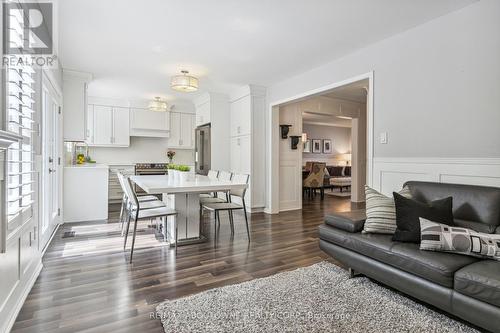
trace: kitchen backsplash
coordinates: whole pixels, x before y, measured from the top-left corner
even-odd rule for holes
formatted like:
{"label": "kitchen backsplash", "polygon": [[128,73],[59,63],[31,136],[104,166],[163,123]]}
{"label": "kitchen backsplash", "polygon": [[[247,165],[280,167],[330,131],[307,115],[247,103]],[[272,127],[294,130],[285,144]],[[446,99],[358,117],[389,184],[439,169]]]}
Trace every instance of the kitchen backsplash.
{"label": "kitchen backsplash", "polygon": [[[130,147],[124,148],[90,147],[89,152],[90,156],[99,163],[108,164],[128,164],[143,163],[168,162],[168,159],[166,155],[168,148],[168,138],[163,138],[131,137]],[[172,149],[176,151],[174,162],[180,164],[194,165],[194,150],[178,150]]]}

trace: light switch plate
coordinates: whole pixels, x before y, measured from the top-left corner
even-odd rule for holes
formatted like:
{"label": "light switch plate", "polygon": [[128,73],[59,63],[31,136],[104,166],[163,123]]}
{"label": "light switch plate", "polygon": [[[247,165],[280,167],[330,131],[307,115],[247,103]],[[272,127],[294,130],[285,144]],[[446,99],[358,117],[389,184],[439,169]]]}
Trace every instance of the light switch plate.
{"label": "light switch plate", "polygon": [[388,140],[388,137],[387,132],[381,132],[380,135],[380,143],[383,144],[387,144]]}

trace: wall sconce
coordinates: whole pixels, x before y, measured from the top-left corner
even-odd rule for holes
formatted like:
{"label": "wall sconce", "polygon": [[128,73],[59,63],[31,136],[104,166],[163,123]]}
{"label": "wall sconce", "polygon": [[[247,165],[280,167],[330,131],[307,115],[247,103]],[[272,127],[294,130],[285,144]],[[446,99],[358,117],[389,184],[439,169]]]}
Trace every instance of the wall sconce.
{"label": "wall sconce", "polygon": [[307,142],[307,133],[302,133],[302,141],[303,143]]}
{"label": "wall sconce", "polygon": [[289,128],[293,126],[292,125],[282,124],[283,125],[279,125],[281,130],[281,137],[282,139],[286,139],[288,138]]}
{"label": "wall sconce", "polygon": [[292,150],[296,150],[299,142],[300,142],[301,136],[290,136],[291,140],[291,148]]}

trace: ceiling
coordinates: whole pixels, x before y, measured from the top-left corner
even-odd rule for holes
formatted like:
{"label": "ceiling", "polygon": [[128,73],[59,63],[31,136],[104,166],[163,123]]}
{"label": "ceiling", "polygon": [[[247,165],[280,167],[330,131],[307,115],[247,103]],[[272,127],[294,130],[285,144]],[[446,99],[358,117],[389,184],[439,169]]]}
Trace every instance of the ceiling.
{"label": "ceiling", "polygon": [[[343,56],[365,46],[470,4],[475,0],[293,0],[282,1],[256,0],[219,0],[215,1],[197,0],[60,0],[59,5],[59,57],[64,68],[93,73],[95,79],[89,87],[89,94],[93,96],[134,99],[149,99],[157,95],[169,99],[183,98],[192,99],[201,92],[208,91],[228,93],[235,87],[250,83],[266,86]],[[200,91],[192,94],[175,93],[169,88],[170,77],[182,69],[186,69],[200,78]]]}

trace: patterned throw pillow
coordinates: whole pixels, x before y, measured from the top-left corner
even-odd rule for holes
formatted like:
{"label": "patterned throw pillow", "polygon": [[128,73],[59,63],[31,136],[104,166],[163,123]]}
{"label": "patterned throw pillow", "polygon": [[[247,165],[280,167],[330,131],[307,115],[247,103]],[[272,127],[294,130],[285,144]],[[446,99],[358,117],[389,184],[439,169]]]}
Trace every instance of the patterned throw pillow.
{"label": "patterned throw pillow", "polygon": [[[364,226],[363,233],[394,234],[396,229],[396,215],[394,199],[386,196],[367,186],[365,186],[366,214],[367,217]],[[407,198],[411,198],[411,194],[409,189],[405,187],[398,193]]]}
{"label": "patterned throw pillow", "polygon": [[459,227],[454,227],[430,221],[420,217],[421,233],[421,242],[420,249],[423,250],[449,252],[485,258],[500,260],[500,234],[489,234],[476,232],[470,229]]}

